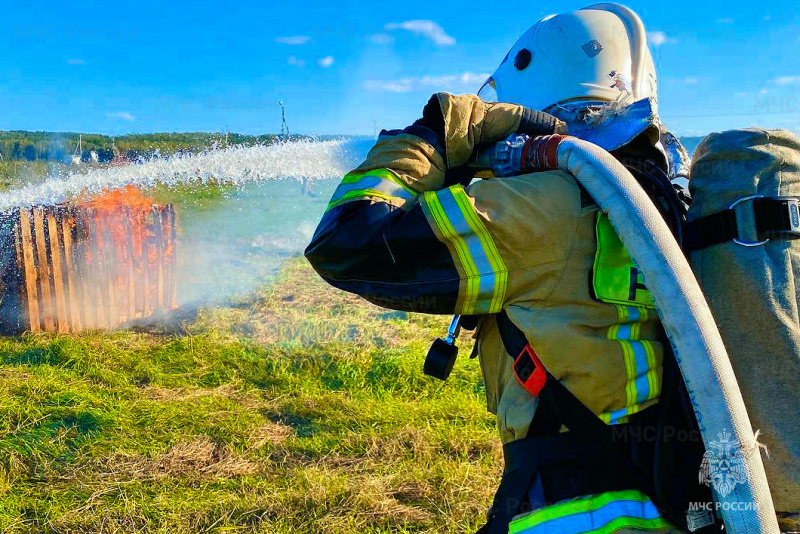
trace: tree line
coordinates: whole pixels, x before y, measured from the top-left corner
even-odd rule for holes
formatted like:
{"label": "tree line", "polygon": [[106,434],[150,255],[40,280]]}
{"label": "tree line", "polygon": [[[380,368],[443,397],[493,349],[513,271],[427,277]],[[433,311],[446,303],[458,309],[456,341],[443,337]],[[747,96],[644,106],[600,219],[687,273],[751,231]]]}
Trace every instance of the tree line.
{"label": "tree line", "polygon": [[[109,162],[118,155],[130,160],[171,155],[178,153],[196,153],[212,148],[233,145],[271,144],[280,138],[275,134],[266,134],[257,136],[232,133],[168,133],[134,134],[119,136],[110,136],[95,134],[17,131],[0,131],[0,159],[8,161],[34,161],[69,162],[75,154],[80,156],[83,161]],[[76,151],[80,140],[81,147],[80,154]],[[292,140],[302,136],[291,136]]]}

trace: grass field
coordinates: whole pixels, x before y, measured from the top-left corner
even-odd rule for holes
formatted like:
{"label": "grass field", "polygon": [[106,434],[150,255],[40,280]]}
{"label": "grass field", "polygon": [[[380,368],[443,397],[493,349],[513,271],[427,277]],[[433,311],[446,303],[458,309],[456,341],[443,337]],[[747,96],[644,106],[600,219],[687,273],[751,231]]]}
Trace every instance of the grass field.
{"label": "grass field", "polygon": [[[70,336],[38,334],[0,340],[0,533],[58,532],[242,532],[291,533],[464,532],[477,528],[500,475],[501,455],[491,415],[486,413],[478,363],[463,356],[446,384],[426,378],[420,370],[428,341],[444,332],[448,318],[388,312],[322,284],[303,259],[288,260],[275,281],[245,299],[220,306],[178,311],[162,325],[144,325],[127,331]],[[462,355],[470,349],[463,339]]]}
{"label": "grass field", "polygon": [[11,161],[0,158],[0,193],[2,193],[22,186],[39,183],[47,179],[48,176],[66,172],[76,168],[63,163],[16,161]]}

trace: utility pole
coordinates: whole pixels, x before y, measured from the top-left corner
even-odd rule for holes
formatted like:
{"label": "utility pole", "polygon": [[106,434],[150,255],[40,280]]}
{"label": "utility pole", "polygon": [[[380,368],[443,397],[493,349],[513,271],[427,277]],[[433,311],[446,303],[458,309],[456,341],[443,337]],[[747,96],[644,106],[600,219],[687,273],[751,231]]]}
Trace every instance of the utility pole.
{"label": "utility pole", "polygon": [[283,103],[280,99],[278,102],[281,108],[282,119],[281,134],[280,133],[281,138],[288,138],[290,134],[288,126],[286,119],[285,108]]}

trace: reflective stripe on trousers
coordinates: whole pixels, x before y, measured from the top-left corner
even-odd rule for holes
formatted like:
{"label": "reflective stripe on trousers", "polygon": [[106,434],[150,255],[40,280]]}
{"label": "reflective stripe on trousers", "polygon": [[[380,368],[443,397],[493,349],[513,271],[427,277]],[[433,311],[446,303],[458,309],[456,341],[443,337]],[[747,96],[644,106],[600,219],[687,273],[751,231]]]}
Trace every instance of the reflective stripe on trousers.
{"label": "reflective stripe on trousers", "polygon": [[512,521],[509,527],[509,534],[609,534],[632,529],[648,532],[677,532],[671,524],[660,516],[659,512],[647,496],[636,490],[628,490],[576,498],[548,506],[519,517]]}

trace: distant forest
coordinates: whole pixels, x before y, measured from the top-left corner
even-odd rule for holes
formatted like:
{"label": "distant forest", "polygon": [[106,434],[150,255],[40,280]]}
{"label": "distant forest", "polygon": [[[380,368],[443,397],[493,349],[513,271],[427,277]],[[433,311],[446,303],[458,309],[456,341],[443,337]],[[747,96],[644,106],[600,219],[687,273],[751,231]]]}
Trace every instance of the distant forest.
{"label": "distant forest", "polygon": [[[273,144],[280,136],[273,134],[266,134],[257,136],[232,133],[166,133],[132,134],[120,136],[110,136],[95,134],[17,131],[0,131],[0,161],[57,162],[70,163],[76,152],[80,136],[81,142],[80,156],[83,162],[108,163],[117,155],[131,162],[161,156],[168,156],[178,153],[197,153],[211,148],[238,145]],[[681,140],[691,155],[702,137],[684,137]],[[291,140],[304,138],[304,136],[289,136]]]}
{"label": "distant forest", "polygon": [[[81,160],[86,162],[95,160],[100,163],[110,162],[117,154],[126,159],[135,161],[141,158],[172,155],[178,153],[195,153],[214,147],[224,147],[228,145],[240,145],[271,144],[277,140],[278,136],[271,134],[255,136],[232,133],[167,133],[133,134],[116,137],[94,134],[16,131],[0,131],[0,157],[6,161],[29,161],[70,162],[81,138]],[[292,135],[292,139],[301,137]]]}

